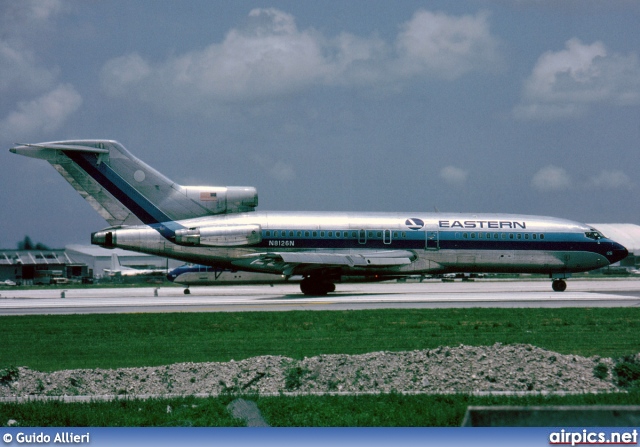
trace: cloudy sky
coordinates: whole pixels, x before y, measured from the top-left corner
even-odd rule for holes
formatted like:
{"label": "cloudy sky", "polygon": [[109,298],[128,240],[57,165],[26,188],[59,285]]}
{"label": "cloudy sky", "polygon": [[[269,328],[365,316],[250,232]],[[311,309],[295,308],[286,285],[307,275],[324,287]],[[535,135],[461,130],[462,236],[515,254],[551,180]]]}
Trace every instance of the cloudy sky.
{"label": "cloudy sky", "polygon": [[108,225],[46,162],[8,153],[12,144],[81,138],[117,139],[136,155],[177,182],[186,185],[256,186],[260,197],[260,210],[455,211],[523,213],[558,216],[585,222],[640,223],[640,1],[542,0],[379,1],[373,0],[274,1],[53,0],[0,0],[0,147],[0,247],[12,248],[25,236],[54,247],[88,242],[90,233]]}

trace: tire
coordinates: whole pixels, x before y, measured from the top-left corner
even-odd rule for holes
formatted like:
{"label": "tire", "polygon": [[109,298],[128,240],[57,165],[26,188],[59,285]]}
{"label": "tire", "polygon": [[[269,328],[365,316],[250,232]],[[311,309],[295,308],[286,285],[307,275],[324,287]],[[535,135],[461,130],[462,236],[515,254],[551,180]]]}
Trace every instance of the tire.
{"label": "tire", "polygon": [[561,279],[557,279],[552,282],[552,289],[557,292],[562,292],[566,290],[567,285],[565,281]]}

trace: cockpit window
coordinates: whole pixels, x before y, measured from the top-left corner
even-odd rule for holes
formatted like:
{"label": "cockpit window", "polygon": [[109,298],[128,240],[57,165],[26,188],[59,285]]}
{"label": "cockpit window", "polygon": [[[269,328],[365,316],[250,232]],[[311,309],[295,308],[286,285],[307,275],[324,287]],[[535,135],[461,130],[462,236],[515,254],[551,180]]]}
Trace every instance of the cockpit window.
{"label": "cockpit window", "polygon": [[599,232],[593,229],[591,231],[585,232],[585,236],[589,238],[594,240],[598,240],[604,238],[604,236]]}

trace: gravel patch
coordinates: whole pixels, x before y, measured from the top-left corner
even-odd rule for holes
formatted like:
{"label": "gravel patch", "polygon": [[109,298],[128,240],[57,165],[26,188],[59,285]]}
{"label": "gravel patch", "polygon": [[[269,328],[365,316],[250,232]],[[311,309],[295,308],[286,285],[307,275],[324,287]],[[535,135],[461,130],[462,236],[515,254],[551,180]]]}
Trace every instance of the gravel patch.
{"label": "gravel patch", "polygon": [[[332,393],[387,393],[391,392],[422,393],[543,392],[589,393],[621,391],[614,383],[611,372],[615,363],[611,358],[589,357],[560,354],[525,344],[505,345],[499,343],[492,346],[463,346],[401,352],[376,352],[359,355],[323,355],[297,360],[281,356],[261,356],[238,361],[201,363],[182,363],[156,367],[108,369],[82,369],[58,371],[47,373],[19,367],[17,376],[0,384],[0,398],[35,398],[47,396],[160,396],[240,394],[264,394],[292,393],[305,394]],[[606,365],[606,373],[595,377],[594,368],[599,364]]]}

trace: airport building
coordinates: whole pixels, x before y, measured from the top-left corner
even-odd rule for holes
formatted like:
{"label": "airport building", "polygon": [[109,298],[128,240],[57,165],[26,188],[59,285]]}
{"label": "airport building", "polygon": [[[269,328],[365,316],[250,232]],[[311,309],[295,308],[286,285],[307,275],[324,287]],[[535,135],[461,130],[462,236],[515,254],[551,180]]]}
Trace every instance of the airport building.
{"label": "airport building", "polygon": [[111,269],[113,254],[117,255],[119,261],[122,266],[143,269],[172,269],[184,264],[184,262],[146,254],[120,249],[107,249],[93,245],[68,245],[64,252],[72,259],[77,262],[87,265],[94,278],[101,278],[105,276],[105,269]]}
{"label": "airport building", "polygon": [[45,250],[12,250],[8,249],[0,250],[0,282],[7,280],[23,285],[64,284],[70,281],[79,282],[87,282],[105,277],[105,269],[112,269],[112,255],[116,254],[121,265],[127,267],[153,269],[172,269],[184,264],[180,261],[119,249],[110,250],[95,246],[77,245],[69,245],[65,249]]}
{"label": "airport building", "polygon": [[64,249],[57,250],[0,250],[0,281],[10,280],[20,284],[31,285],[61,283],[67,282],[71,279],[81,280],[90,276],[87,266],[74,260],[68,256]]}

